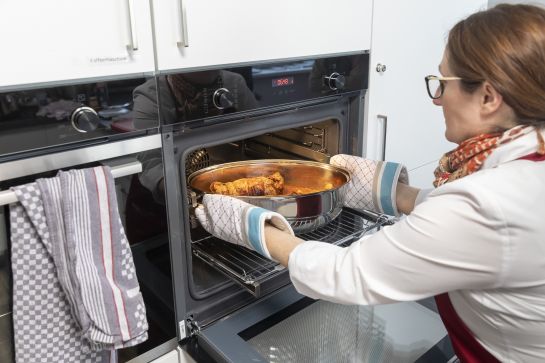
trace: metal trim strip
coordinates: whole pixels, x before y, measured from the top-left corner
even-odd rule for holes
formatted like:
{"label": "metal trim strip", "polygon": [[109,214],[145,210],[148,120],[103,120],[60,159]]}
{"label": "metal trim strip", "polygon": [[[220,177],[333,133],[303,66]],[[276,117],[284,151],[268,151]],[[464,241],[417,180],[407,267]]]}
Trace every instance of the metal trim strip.
{"label": "metal trim strip", "polygon": [[161,136],[158,134],[110,143],[56,153],[49,154],[25,159],[2,163],[0,165],[0,181],[31,175],[53,170],[65,168],[87,163],[103,160],[159,148],[161,147]]}

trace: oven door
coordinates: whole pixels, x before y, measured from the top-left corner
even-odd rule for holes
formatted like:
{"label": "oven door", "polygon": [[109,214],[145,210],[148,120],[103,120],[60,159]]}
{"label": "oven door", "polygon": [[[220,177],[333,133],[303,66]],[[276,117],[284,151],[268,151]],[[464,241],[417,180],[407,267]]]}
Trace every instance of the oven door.
{"label": "oven door", "polygon": [[412,362],[447,362],[453,355],[448,343],[443,349],[438,349],[446,338],[446,332],[438,315],[428,303],[409,302],[377,306],[342,305],[308,298],[298,294],[291,285],[274,294],[225,318],[214,324],[199,331],[194,340],[187,343],[184,347],[198,362],[209,358],[221,362]]}
{"label": "oven door", "polygon": [[[136,271],[145,305],[149,328],[147,341],[136,346],[117,351],[117,360],[123,363],[145,353],[145,361],[153,359],[177,346],[173,295],[171,282],[170,257],[164,200],[161,203],[161,196],[146,189],[144,180],[147,173],[151,173],[154,160],[161,157],[161,137],[157,134],[150,136],[38,156],[0,164],[0,207],[17,201],[15,194],[7,188],[35,181],[37,178],[54,176],[59,169],[85,168],[102,164],[110,166],[115,183],[119,214],[130,245]],[[12,319],[10,249],[9,223],[1,224],[0,229],[0,362],[14,362]],[[0,215],[7,221],[7,209],[0,208]],[[162,174],[162,164],[158,163],[157,173]],[[154,175],[158,178],[162,175]]]}

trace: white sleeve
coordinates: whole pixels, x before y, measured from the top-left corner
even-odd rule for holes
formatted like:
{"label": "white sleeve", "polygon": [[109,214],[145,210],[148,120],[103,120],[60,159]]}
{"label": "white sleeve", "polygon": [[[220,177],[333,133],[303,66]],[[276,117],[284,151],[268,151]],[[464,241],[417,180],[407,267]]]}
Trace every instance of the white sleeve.
{"label": "white sleeve", "polygon": [[497,287],[501,283],[503,251],[508,248],[509,240],[502,212],[492,198],[486,199],[476,185],[452,187],[446,185],[428,196],[426,200],[417,206],[412,213],[395,224],[384,228],[372,235],[364,237],[347,248],[343,248],[321,242],[304,242],[293,250],[289,258],[290,278],[298,292],[308,296],[345,304],[374,304],[401,301],[412,301],[459,289],[481,289]]}

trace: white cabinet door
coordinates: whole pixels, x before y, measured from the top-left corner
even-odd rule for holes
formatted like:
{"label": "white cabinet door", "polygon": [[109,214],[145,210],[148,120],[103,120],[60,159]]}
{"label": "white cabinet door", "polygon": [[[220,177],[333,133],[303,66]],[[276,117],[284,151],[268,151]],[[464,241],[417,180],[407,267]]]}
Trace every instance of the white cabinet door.
{"label": "white cabinet door", "polygon": [[240,0],[152,0],[157,51],[158,69],[164,70],[288,58],[325,54],[348,52],[369,49],[371,24],[372,0],[286,0],[264,1]]}
{"label": "white cabinet door", "polygon": [[[378,0],[374,2],[369,91],[367,114],[365,155],[371,158],[382,159],[383,135],[384,122],[387,122],[385,159],[404,163],[410,170],[439,159],[443,153],[455,147],[444,138],[445,125],[441,108],[433,105],[426,91],[424,77],[430,74],[437,74],[449,29],[459,20],[480,9],[486,8],[487,0],[468,0],[448,1],[426,0],[415,1],[395,0]],[[377,64],[386,65],[385,72],[377,72]],[[422,186],[430,187],[433,175],[430,175],[430,182]]]}
{"label": "white cabinet door", "polygon": [[148,0],[0,0],[0,87],[24,84],[138,73],[154,72],[154,65],[150,7]]}

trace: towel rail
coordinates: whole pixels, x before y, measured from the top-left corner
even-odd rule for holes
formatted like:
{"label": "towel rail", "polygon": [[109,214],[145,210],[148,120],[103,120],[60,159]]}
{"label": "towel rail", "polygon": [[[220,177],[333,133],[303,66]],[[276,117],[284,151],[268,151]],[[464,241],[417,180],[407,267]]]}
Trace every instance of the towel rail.
{"label": "towel rail", "polygon": [[[111,171],[114,178],[118,178],[138,173],[142,171],[142,166],[141,162],[137,161],[134,161],[120,165],[111,167]],[[0,206],[2,206],[17,202],[18,200],[14,192],[10,190],[0,191]]]}

